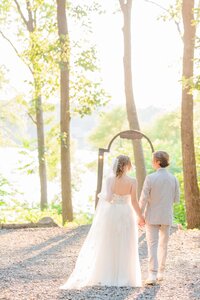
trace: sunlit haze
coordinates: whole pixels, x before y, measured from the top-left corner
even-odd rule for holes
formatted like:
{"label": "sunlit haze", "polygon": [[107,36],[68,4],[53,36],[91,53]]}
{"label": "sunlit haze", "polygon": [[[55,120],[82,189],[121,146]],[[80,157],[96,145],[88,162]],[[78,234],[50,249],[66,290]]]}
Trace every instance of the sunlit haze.
{"label": "sunlit haze", "polygon": [[[164,22],[157,18],[165,13],[161,8],[142,0],[133,0],[132,33],[132,61],[133,83],[134,95],[137,107],[142,108],[147,107],[151,105],[171,110],[180,105],[180,86],[179,81],[181,77],[181,66],[182,42],[176,27],[173,21]],[[97,45],[104,87],[112,98],[110,105],[123,104],[125,100],[124,96],[123,77],[123,48],[122,25],[122,16],[120,12],[113,14],[113,11],[116,7],[116,2],[104,1],[102,2],[106,9],[106,15],[95,16],[93,20],[94,35],[94,41]],[[24,93],[28,86],[23,82],[30,76],[27,67],[19,60],[9,44],[1,38],[1,50],[0,63],[5,64],[9,71],[10,85],[14,88],[12,94]],[[165,7],[169,6],[169,1],[159,1],[159,3]],[[11,95],[11,90],[9,90],[9,95]],[[89,3],[91,1],[84,1]]]}

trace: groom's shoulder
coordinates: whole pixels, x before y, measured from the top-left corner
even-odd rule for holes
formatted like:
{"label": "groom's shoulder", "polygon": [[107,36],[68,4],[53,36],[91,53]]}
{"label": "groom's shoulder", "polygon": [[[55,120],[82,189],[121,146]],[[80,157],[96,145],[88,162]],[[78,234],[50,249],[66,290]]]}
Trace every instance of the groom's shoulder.
{"label": "groom's shoulder", "polygon": [[164,172],[156,172],[156,171],[151,173],[146,176],[147,181],[149,178],[149,180],[159,177],[159,178],[161,177],[166,178],[166,176],[172,178],[176,178],[172,173],[167,170],[164,170]]}
{"label": "groom's shoulder", "polygon": [[150,180],[152,178],[156,176],[156,172],[153,172],[151,173],[146,176],[146,180]]}
{"label": "groom's shoulder", "polygon": [[147,184],[153,182],[156,178],[158,175],[158,173],[157,172],[153,172],[149,174],[148,174],[145,179],[145,180]]}

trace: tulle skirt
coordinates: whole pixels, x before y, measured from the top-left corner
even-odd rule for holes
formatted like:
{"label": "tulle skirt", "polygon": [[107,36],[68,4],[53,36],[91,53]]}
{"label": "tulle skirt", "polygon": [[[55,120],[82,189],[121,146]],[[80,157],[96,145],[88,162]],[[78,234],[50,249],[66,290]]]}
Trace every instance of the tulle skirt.
{"label": "tulle skirt", "polygon": [[136,221],[135,213],[132,207],[130,197],[121,202],[110,203],[101,199],[99,204],[92,224],[89,232],[80,251],[75,267],[72,273],[65,284],[60,287],[62,289],[78,289],[85,286],[92,286],[96,285],[107,286],[124,286],[141,287],[141,274],[138,250],[138,229]]}

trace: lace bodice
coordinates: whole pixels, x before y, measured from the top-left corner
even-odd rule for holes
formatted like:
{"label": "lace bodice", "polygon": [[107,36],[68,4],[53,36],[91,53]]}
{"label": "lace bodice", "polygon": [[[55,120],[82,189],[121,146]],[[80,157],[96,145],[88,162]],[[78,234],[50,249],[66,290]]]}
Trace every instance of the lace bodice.
{"label": "lace bodice", "polygon": [[131,195],[129,194],[125,195],[121,195],[113,194],[112,197],[111,203],[114,204],[126,204],[131,203]]}

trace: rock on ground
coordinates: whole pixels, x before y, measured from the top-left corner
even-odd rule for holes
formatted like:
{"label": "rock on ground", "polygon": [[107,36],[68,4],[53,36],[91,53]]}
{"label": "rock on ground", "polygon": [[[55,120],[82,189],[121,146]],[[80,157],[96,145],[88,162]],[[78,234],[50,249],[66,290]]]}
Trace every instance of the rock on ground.
{"label": "rock on ground", "polygon": [[[81,226],[73,229],[59,228],[55,227],[51,228],[18,229],[0,230],[0,299],[9,300],[59,300],[63,299],[74,300],[84,300],[88,299],[97,300],[113,300],[170,299],[179,300],[200,299],[200,231],[196,230],[192,230],[182,231],[173,229],[170,238],[166,270],[165,279],[162,283],[152,287],[132,288],[100,287],[86,288],[79,290],[59,290],[59,286],[64,283],[71,272],[73,268],[80,248],[89,229],[89,226]],[[147,250],[144,230],[140,231],[139,244],[139,249],[143,280],[145,280],[147,273]]]}

